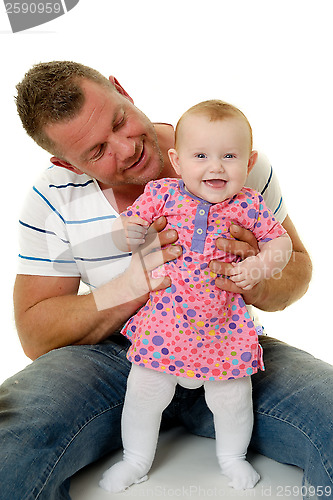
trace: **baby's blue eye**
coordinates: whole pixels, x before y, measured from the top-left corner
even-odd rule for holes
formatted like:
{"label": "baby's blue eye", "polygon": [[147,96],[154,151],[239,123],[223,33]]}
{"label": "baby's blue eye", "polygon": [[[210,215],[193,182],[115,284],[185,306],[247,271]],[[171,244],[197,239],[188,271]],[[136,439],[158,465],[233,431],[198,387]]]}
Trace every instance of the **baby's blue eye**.
{"label": "baby's blue eye", "polygon": [[223,157],[228,158],[229,158],[229,159],[234,157],[234,155],[230,153],[227,154]]}
{"label": "baby's blue eye", "polygon": [[204,153],[200,153],[196,155],[197,158],[202,159],[206,157],[206,155]]}

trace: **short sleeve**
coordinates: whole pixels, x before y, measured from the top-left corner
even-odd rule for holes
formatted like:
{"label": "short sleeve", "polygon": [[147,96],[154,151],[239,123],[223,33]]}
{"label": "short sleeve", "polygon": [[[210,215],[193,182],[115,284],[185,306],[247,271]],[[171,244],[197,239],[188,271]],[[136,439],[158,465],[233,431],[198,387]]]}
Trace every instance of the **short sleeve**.
{"label": "short sleeve", "polygon": [[137,200],[121,214],[127,216],[136,215],[151,223],[158,217],[163,214],[164,208],[168,206],[168,201],[175,192],[176,185],[178,187],[178,182],[173,179],[167,178],[149,182],[146,186],[143,194],[137,198]]}
{"label": "short sleeve", "polygon": [[283,222],[287,215],[287,210],[276,174],[267,157],[261,153],[259,153],[258,159],[247,179],[246,186],[255,190],[261,194],[267,206],[272,212],[274,216],[279,222]]}
{"label": "short sleeve", "polygon": [[262,195],[256,193],[257,201],[257,208],[255,216],[255,221],[253,230],[253,234],[255,235],[257,240],[263,243],[279,237],[286,233],[286,231],[281,224],[275,217],[270,209],[266,205]]}
{"label": "short sleeve", "polygon": [[81,276],[73,256],[64,221],[60,213],[54,205],[43,185],[42,181],[30,190],[23,206],[19,222],[19,249],[18,274],[38,275],[47,276]]}
{"label": "short sleeve", "polygon": [[135,202],[124,211],[121,215],[124,216],[130,216],[135,215],[145,220],[150,223],[154,220],[154,204],[152,195],[151,190],[151,183],[148,183],[145,188],[143,194],[138,197]]}

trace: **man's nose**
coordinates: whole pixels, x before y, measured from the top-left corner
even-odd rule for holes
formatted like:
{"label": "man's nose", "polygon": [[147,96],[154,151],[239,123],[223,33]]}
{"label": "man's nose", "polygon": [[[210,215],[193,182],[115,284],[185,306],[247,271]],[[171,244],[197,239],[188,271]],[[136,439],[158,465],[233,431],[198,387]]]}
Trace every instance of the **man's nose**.
{"label": "man's nose", "polygon": [[111,146],[111,151],[113,155],[117,157],[117,159],[123,161],[135,156],[136,152],[136,144],[134,139],[130,138],[126,138],[116,137],[117,138],[112,138],[110,146]]}

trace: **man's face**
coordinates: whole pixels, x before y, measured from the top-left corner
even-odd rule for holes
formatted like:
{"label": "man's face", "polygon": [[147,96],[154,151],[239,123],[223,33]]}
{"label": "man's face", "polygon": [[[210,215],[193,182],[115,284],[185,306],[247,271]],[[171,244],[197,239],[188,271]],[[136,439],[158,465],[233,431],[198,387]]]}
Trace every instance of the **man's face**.
{"label": "man's face", "polygon": [[226,118],[222,120],[212,121],[202,115],[193,115],[185,118],[180,131],[179,144],[177,148],[176,161],[173,165],[177,173],[181,175],[188,190],[196,196],[212,203],[218,203],[235,195],[244,185],[251,163],[250,158],[253,154],[250,149],[250,135],[248,127],[244,121],[238,118]]}
{"label": "man's face", "polygon": [[130,184],[142,185],[153,179],[157,178],[163,169],[163,160],[153,125],[144,114],[140,111],[127,99],[112,88],[105,87],[89,80],[83,80],[82,87],[85,97],[85,103],[77,116],[69,121],[46,125],[45,132],[61,151],[62,158],[78,171],[88,174],[107,186],[122,186]]}

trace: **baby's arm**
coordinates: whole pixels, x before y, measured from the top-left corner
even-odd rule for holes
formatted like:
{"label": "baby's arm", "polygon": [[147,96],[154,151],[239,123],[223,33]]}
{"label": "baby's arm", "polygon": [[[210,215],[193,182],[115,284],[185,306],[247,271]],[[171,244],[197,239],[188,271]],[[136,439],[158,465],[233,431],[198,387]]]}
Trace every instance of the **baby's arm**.
{"label": "baby's arm", "polygon": [[245,290],[249,290],[255,286],[260,281],[271,277],[281,272],[288,262],[292,252],[292,243],[289,235],[286,233],[278,237],[267,242],[259,242],[260,252],[255,256],[249,257],[238,263],[233,263],[233,268],[229,275],[231,280],[238,286]]}
{"label": "baby's arm", "polygon": [[114,223],[112,227],[112,238],[114,243],[119,250],[126,252],[130,251],[131,252],[137,249],[138,246],[145,242],[145,238],[149,225],[147,221],[137,216],[128,216],[120,215]]}

